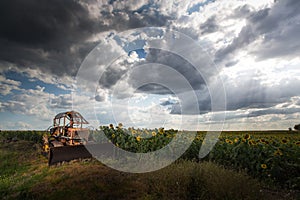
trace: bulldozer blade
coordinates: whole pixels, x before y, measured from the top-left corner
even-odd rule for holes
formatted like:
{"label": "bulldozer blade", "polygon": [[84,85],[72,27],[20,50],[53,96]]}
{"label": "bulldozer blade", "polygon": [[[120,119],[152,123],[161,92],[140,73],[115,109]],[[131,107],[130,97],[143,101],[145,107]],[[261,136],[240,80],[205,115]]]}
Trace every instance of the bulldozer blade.
{"label": "bulldozer blade", "polygon": [[115,146],[110,143],[106,143],[104,144],[98,144],[80,145],[70,146],[52,147],[50,148],[49,155],[48,165],[50,166],[64,161],[69,161],[73,160],[78,159],[92,158],[93,156],[89,151],[90,149],[92,153],[93,151],[94,156],[99,156],[103,155],[108,156],[113,156],[113,155],[115,151]]}
{"label": "bulldozer blade", "polygon": [[92,156],[83,145],[78,145],[76,146],[70,146],[54,147],[50,148],[48,166],[52,165],[65,161],[70,161],[76,159],[83,158],[91,158]]}

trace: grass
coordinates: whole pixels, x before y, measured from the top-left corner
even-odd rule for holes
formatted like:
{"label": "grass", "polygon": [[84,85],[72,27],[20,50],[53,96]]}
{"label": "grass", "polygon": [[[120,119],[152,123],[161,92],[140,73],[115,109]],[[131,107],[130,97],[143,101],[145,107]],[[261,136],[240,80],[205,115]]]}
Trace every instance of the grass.
{"label": "grass", "polygon": [[210,162],[199,163],[188,161],[180,161],[156,172],[150,173],[148,179],[152,184],[151,189],[154,195],[154,199],[160,198],[163,199],[186,199],[258,199],[263,196],[260,192],[260,186],[259,182],[249,177],[245,174],[241,172],[238,173],[233,171],[227,170]]}
{"label": "grass", "polygon": [[250,177],[245,173],[226,169],[211,162],[206,162],[200,163],[183,160],[178,161],[163,169],[151,173],[135,174],[125,173],[114,170],[107,167],[95,160],[83,161],[76,161],[52,167],[47,167],[47,159],[41,155],[40,146],[33,142],[21,141],[6,143],[0,143],[0,199],[110,199],[143,199],[147,200],[156,199],[262,199],[274,199],[274,195],[279,199],[297,199],[296,193],[286,197],[286,191],[274,194],[274,190],[264,189],[258,181]]}

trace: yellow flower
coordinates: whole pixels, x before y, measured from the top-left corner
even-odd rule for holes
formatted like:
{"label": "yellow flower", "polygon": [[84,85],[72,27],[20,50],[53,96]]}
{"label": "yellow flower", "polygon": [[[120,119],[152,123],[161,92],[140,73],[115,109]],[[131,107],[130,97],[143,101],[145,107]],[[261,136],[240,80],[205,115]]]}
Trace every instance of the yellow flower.
{"label": "yellow flower", "polygon": [[248,143],[250,145],[256,145],[256,142],[253,140],[249,140]]}
{"label": "yellow flower", "polygon": [[122,128],[123,126],[122,122],[121,124],[120,122],[118,125],[119,128]]}
{"label": "yellow flower", "polygon": [[286,144],[288,141],[289,140],[283,139],[281,141],[282,144]]}
{"label": "yellow flower", "polygon": [[234,141],[235,143],[239,142],[239,138],[235,138]]}
{"label": "yellow flower", "polygon": [[276,156],[280,155],[279,156],[283,155],[283,153],[278,149],[274,152],[275,157]]}
{"label": "yellow flower", "polygon": [[269,142],[267,141],[265,141],[265,144],[269,144]]}
{"label": "yellow flower", "polygon": [[268,141],[264,139],[261,139],[258,141],[264,144],[269,144],[269,142]]}
{"label": "yellow flower", "polygon": [[112,134],[112,138],[115,138],[115,134]]}
{"label": "yellow flower", "polygon": [[267,167],[267,165],[265,164],[261,164],[261,168],[264,169],[268,168]]}
{"label": "yellow flower", "polygon": [[140,136],[137,136],[136,139],[138,142],[142,139],[141,138]]}
{"label": "yellow flower", "polygon": [[45,144],[44,146],[44,150],[45,152],[49,152],[49,148],[50,149],[48,144]]}
{"label": "yellow flower", "polygon": [[229,144],[233,144],[233,142],[231,140],[227,139],[224,141]]}
{"label": "yellow flower", "polygon": [[201,139],[201,135],[197,135],[196,138],[197,141],[200,141]]}
{"label": "yellow flower", "polygon": [[257,141],[263,144],[268,144],[270,143],[266,140],[264,139],[260,139]]}
{"label": "yellow flower", "polygon": [[153,131],[152,134],[152,136],[156,136],[156,132]]}
{"label": "yellow flower", "polygon": [[162,134],[165,132],[164,129],[165,128],[159,128],[159,133]]}
{"label": "yellow flower", "polygon": [[244,137],[245,141],[246,140],[250,139],[251,136],[248,134],[247,133]]}
{"label": "yellow flower", "polygon": [[113,124],[110,124],[109,126],[112,130],[114,128]]}

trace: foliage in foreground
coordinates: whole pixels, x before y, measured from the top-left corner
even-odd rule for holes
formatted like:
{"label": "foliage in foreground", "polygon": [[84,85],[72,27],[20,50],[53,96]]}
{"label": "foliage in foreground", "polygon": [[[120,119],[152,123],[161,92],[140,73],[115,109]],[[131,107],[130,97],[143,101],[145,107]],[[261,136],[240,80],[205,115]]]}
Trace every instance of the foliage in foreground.
{"label": "foliage in foreground", "polygon": [[[268,184],[293,189],[299,189],[300,185],[300,134],[297,132],[285,131],[279,132],[230,132],[222,133],[217,144],[206,158],[202,159],[208,161],[212,161],[231,169],[248,171],[246,172],[253,177],[258,178]],[[115,128],[112,126],[109,127],[103,126],[100,131],[93,131],[91,137],[98,142],[103,142],[103,138],[106,137],[117,146],[123,149],[133,152],[145,152],[154,151],[166,146],[173,139],[176,134],[190,135],[189,132],[182,132],[175,130],[164,130],[163,128],[151,130],[145,129],[136,129],[132,128],[126,129],[120,126]],[[1,141],[14,140],[14,139],[31,141],[35,143],[41,143],[42,139],[43,131],[2,131],[0,134]],[[196,137],[191,138],[193,141],[191,146],[181,158],[191,160],[198,160],[198,154],[205,137],[206,132],[197,132]],[[173,149],[166,153],[171,154]]]}
{"label": "foliage in foreground", "polygon": [[42,142],[42,138],[46,131],[40,131],[31,130],[27,131],[0,131],[0,141],[4,142],[8,142],[18,140],[22,140],[31,141],[35,143],[40,143]]}
{"label": "foliage in foreground", "polygon": [[36,143],[24,141],[18,141],[9,143],[1,143],[0,150],[0,157],[1,161],[0,168],[0,198],[3,199],[114,199],[221,199],[254,199],[265,198],[264,193],[260,191],[260,186],[258,182],[245,174],[225,169],[210,162],[199,163],[188,161],[179,161],[163,169],[154,172],[141,174],[133,174],[120,172],[111,169],[94,160],[68,163],[54,167],[48,167],[46,158],[40,156],[40,150]]}
{"label": "foliage in foreground", "polygon": [[[296,132],[281,131],[277,133],[267,132],[227,132],[222,134],[219,138],[219,140],[211,152],[202,160],[207,161],[212,161],[231,169],[247,171],[248,174],[261,180],[267,184],[292,189],[300,189],[300,134]],[[181,134],[192,140],[192,144],[181,158],[191,160],[198,160],[199,149],[204,142],[210,142],[204,140],[206,132],[199,132],[195,133],[195,137],[191,138],[192,132],[185,132],[174,130],[165,130],[162,128],[153,130],[143,129],[136,129],[132,128],[126,129],[120,127],[115,128],[111,125],[110,127],[103,126],[100,131],[92,133],[95,140],[101,142],[104,135],[117,146],[128,151],[135,152],[147,152],[154,151],[166,146],[177,134]],[[169,149],[168,153],[172,154],[172,149]]]}

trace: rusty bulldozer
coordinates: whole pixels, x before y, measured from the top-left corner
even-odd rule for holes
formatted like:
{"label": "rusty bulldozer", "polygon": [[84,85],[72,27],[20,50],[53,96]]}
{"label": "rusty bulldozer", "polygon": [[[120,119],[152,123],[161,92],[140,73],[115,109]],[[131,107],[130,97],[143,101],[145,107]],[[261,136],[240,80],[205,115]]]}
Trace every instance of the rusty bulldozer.
{"label": "rusty bulldozer", "polygon": [[89,123],[84,119],[81,114],[75,111],[68,111],[56,115],[53,120],[53,126],[48,129],[48,133],[43,138],[43,148],[45,152],[48,156],[48,166],[53,165],[65,161],[70,161],[75,159],[79,159],[92,158],[96,155],[101,156],[105,155],[107,156],[111,156],[111,153],[115,151],[115,146],[111,143],[103,143],[99,144],[94,142],[90,135],[90,128],[83,127]]}
{"label": "rusty bulldozer", "polygon": [[92,156],[89,152],[84,146],[89,142],[89,129],[82,127],[89,123],[83,118],[81,114],[75,111],[69,111],[67,112],[59,113],[54,117],[53,122],[53,126],[49,129],[48,134],[43,136],[44,144],[44,150],[48,155],[48,164],[51,165],[64,161],[69,161],[74,159],[85,158],[91,158]]}

